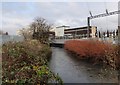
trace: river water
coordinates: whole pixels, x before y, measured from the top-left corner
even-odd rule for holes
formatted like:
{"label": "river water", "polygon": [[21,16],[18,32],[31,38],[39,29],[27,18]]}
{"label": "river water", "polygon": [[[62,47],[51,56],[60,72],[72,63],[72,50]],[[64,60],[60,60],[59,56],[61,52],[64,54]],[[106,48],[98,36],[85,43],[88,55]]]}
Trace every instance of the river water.
{"label": "river water", "polygon": [[75,58],[66,52],[67,51],[62,48],[60,48],[52,47],[52,56],[50,62],[50,67],[53,72],[57,74],[57,72],[62,79],[64,83],[116,83],[118,82],[117,77],[117,72],[109,70],[104,70],[101,68],[97,66],[94,66],[86,62],[82,61],[79,60]]}

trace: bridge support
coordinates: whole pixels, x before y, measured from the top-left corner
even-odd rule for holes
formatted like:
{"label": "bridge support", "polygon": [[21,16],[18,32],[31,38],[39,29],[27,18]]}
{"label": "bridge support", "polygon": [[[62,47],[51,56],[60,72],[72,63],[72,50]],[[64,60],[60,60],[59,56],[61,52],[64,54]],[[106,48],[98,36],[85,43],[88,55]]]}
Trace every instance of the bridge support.
{"label": "bridge support", "polygon": [[64,48],[64,44],[62,43],[50,43],[50,47],[55,47]]}

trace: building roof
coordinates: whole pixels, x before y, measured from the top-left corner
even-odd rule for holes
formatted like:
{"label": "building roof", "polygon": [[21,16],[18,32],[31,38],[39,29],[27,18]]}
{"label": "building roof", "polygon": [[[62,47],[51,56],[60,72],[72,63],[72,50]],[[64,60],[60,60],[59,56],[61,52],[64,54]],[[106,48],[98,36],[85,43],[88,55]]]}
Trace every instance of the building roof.
{"label": "building roof", "polygon": [[57,28],[66,27],[71,27],[69,26],[62,25],[62,26],[55,27]]}

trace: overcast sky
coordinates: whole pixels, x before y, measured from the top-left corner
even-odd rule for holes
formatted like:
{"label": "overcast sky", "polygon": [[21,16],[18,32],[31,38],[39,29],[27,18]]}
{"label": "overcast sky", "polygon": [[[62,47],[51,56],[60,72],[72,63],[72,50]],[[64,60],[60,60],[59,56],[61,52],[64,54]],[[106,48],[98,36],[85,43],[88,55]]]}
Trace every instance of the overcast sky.
{"label": "overcast sky", "polygon": [[[1,19],[0,23],[2,23],[2,30],[6,32],[6,31],[10,33],[9,34],[15,35],[17,30],[27,26],[33,21],[35,17],[42,17],[46,19],[49,23],[54,24],[54,26],[66,25],[71,27],[78,27],[87,26],[87,17],[90,16],[89,13],[89,11],[91,11],[93,15],[102,14],[100,13],[105,13],[105,9],[107,8],[109,12],[118,10],[118,2],[2,2],[1,4],[0,2],[0,6],[2,6],[2,8],[0,8],[0,15],[2,19]],[[91,20],[91,25],[97,26],[98,28],[98,30],[105,30],[109,29],[110,30],[116,29],[118,25],[118,17],[117,15],[113,15],[111,16],[102,18]]]}

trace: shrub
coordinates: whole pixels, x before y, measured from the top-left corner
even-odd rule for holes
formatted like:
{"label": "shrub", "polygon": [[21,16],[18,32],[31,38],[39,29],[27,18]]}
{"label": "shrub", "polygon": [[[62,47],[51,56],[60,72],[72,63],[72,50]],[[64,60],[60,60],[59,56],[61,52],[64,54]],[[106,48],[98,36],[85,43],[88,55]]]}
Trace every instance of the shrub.
{"label": "shrub", "polygon": [[112,49],[107,52],[106,53],[106,60],[109,60],[107,61],[108,65],[109,65],[113,68],[119,70],[120,70],[120,45],[119,44],[117,45],[112,45],[113,49]]}
{"label": "shrub", "polygon": [[48,60],[50,56],[51,52],[51,50],[49,46],[41,44],[41,43],[36,40],[28,40],[30,41],[18,42],[9,42],[3,45],[2,48],[2,70],[3,68],[2,75],[2,82],[5,83],[36,83],[36,84],[43,83],[45,84],[48,83],[48,80],[54,80],[61,83],[62,82],[60,78],[56,75],[52,73],[48,67]]}
{"label": "shrub", "polygon": [[82,59],[86,59],[91,62],[95,64],[104,63],[106,63],[107,60],[107,62],[110,60],[106,59],[106,53],[108,53],[114,50],[113,49],[113,48],[111,44],[109,43],[105,43],[101,41],[93,40],[69,40],[71,41],[66,41],[65,44],[64,48],[68,50],[68,51],[72,51],[71,52],[76,54],[77,56],[77,58]]}
{"label": "shrub", "polygon": [[117,69],[119,69],[120,71],[120,44],[119,44],[115,47],[116,57],[116,65]]}

